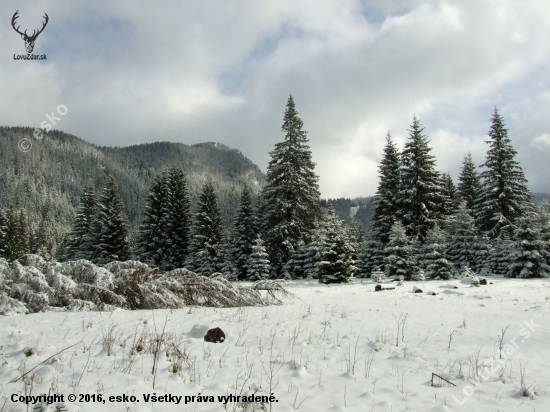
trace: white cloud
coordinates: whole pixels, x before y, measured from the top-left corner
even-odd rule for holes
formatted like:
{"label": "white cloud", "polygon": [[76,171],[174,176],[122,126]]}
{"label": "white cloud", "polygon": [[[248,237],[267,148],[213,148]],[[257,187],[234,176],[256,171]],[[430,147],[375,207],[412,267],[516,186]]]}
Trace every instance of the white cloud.
{"label": "white cloud", "polygon": [[510,134],[533,190],[550,192],[549,182],[539,177],[550,174],[547,160],[550,149],[544,142],[549,131],[550,87],[550,3],[543,1],[498,0],[489,2],[437,0],[309,1],[291,2],[133,2],[131,7],[119,2],[68,3],[44,1],[22,5],[14,0],[1,3],[0,12],[8,17],[19,8],[22,22],[31,26],[46,11],[51,16],[49,25],[36,42],[36,53],[46,49],[50,60],[45,64],[9,61],[10,53],[22,53],[22,40],[8,25],[0,29],[6,57],[0,62],[2,95],[0,103],[3,124],[34,125],[61,103],[71,109],[59,128],[96,143],[123,145],[156,140],[172,140],[190,144],[202,141],[219,141],[242,151],[265,170],[273,144],[284,137],[280,131],[287,95],[292,92],[309,137],[323,196],[357,196],[374,194],[378,181],[376,168],[388,129],[400,146],[404,143],[413,114],[417,115],[431,140],[440,169],[456,177],[464,154],[470,150],[476,161],[483,162],[490,114],[497,105],[510,127]]}

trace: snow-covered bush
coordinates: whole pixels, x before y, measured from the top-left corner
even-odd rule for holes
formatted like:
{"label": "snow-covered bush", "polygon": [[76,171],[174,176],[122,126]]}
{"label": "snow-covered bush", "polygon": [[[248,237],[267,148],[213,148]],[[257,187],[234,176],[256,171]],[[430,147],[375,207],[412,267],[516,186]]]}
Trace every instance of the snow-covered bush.
{"label": "snow-covered bush", "polygon": [[[244,287],[233,284],[223,274],[214,274],[209,277],[202,276],[183,268],[165,272],[157,272],[145,264],[137,261],[113,262],[101,267],[85,260],[80,260],[63,263],[47,262],[35,255],[27,255],[9,265],[4,259],[0,260],[0,314],[6,315],[49,310],[87,311],[96,310],[111,310],[115,308],[144,309],[171,308],[179,308],[192,305],[222,307],[253,306],[263,306],[283,303],[281,299],[293,296],[279,284],[267,281],[258,282],[251,287]],[[260,290],[267,290],[266,296],[261,295]]]}

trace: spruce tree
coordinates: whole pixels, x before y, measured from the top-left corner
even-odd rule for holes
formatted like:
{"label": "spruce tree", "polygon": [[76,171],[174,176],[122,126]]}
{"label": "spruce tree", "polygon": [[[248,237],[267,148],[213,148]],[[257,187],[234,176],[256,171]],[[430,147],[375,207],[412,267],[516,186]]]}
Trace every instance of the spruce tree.
{"label": "spruce tree", "polygon": [[476,252],[479,248],[477,235],[473,218],[467,208],[467,204],[466,200],[462,200],[459,204],[451,231],[451,236],[447,251],[448,258],[454,267],[455,271],[459,272],[464,265],[477,270],[477,263]]}
{"label": "spruce tree", "polygon": [[7,254],[8,252],[7,248],[8,224],[8,220],[6,215],[2,207],[0,205],[0,258],[7,258]]}
{"label": "spruce tree", "polygon": [[247,280],[254,281],[268,279],[270,275],[271,268],[268,253],[267,255],[266,249],[260,236],[256,237],[254,244],[252,247],[252,252],[249,256],[249,261],[247,265]]}
{"label": "spruce tree", "polygon": [[488,169],[481,173],[482,187],[475,202],[474,211],[477,226],[492,239],[499,238],[503,230],[507,228],[511,231],[524,212],[534,210],[531,200],[531,195],[526,186],[527,182],[522,169],[514,158],[517,153],[513,148],[502,118],[495,107],[491,120],[492,122],[491,129],[488,133],[490,140],[486,141],[490,146],[486,156],[486,161],[481,167]]}
{"label": "spruce tree", "polygon": [[95,252],[92,259],[95,263],[104,264],[114,261],[124,261],[130,259],[130,254],[126,221],[124,213],[123,204],[120,198],[118,186],[117,182],[113,176],[109,176],[102,192],[98,206],[97,215],[94,223],[95,247]]}
{"label": "spruce tree", "polygon": [[361,223],[354,221],[349,222],[343,222],[343,228],[345,240],[349,248],[350,252],[350,261],[353,268],[353,272],[352,276],[356,276],[357,270],[356,264],[359,258],[365,238],[365,234]]}
{"label": "spruce tree", "polygon": [[550,200],[546,199],[536,207],[538,213],[541,231],[541,238],[544,243],[546,252],[546,262],[550,267]]}
{"label": "spruce tree", "polygon": [[318,264],[320,261],[320,252],[324,236],[324,231],[325,229],[323,225],[319,225],[319,227],[311,231],[307,238],[307,243],[304,241],[300,241],[297,249],[291,256],[285,265],[283,273],[285,278],[298,279],[318,279]]}
{"label": "spruce tree", "polygon": [[508,268],[511,263],[512,247],[512,235],[511,228],[503,228],[499,238],[490,240],[488,237],[486,245],[488,251],[487,256],[487,261],[483,268],[488,272],[493,274],[505,276],[508,274]]}
{"label": "spruce tree", "polygon": [[18,211],[10,210],[8,214],[7,235],[7,260],[12,261],[17,259],[30,252],[29,239],[29,231],[26,214],[23,210]]}
{"label": "spruce tree", "polygon": [[399,193],[401,209],[400,213],[407,235],[414,237],[418,236],[422,242],[427,232],[435,223],[439,223],[442,218],[442,210],[445,200],[442,192],[440,175],[435,169],[435,157],[430,154],[431,149],[428,145],[429,141],[423,133],[423,129],[415,116],[409,132],[409,140],[405,145],[401,155],[401,189]]}
{"label": "spruce tree", "polygon": [[49,237],[48,230],[48,226],[46,221],[44,218],[40,220],[36,236],[36,243],[32,252],[33,253],[38,255],[42,257],[47,260],[51,260],[52,257],[49,248],[49,243],[48,239]]}
{"label": "spruce tree", "polygon": [[298,116],[292,95],[290,95],[287,103],[282,130],[285,134],[285,140],[276,144],[274,149],[270,154],[272,159],[269,163],[267,171],[267,183],[262,192],[261,211],[263,236],[276,278],[283,276],[283,267],[294,252],[309,230],[313,229],[321,214],[318,202],[320,193],[318,187],[318,178],[314,171],[315,165],[311,158],[306,131],[302,130],[303,122]]}
{"label": "spruce tree", "polygon": [[458,197],[466,202],[466,209],[473,210],[476,198],[478,197],[481,187],[481,181],[470,152],[463,159],[461,171],[459,176],[458,191]]}
{"label": "spruce tree", "polygon": [[252,193],[246,186],[242,192],[239,207],[235,218],[234,229],[234,234],[233,245],[231,249],[231,258],[237,279],[242,280],[248,278],[249,268],[249,258],[252,252],[254,246],[257,242],[258,232],[258,226],[256,214],[252,201]]}
{"label": "spruce tree", "polygon": [[383,268],[385,255],[384,254],[384,246],[372,229],[368,229],[365,236],[365,240],[363,244],[356,263],[356,267],[357,277],[361,278],[365,278],[369,277],[376,267]]}
{"label": "spruce tree", "polygon": [[380,268],[380,266],[374,266],[374,267],[370,275],[370,276],[376,284],[377,283],[382,283],[385,279],[386,278],[384,273]]}
{"label": "spruce tree", "polygon": [[[378,240],[385,244],[389,241],[390,232],[399,210],[400,170],[400,154],[398,148],[393,142],[388,132],[382,160],[379,167],[379,172],[380,182],[374,197],[373,210],[371,225]],[[365,273],[371,273],[370,269],[369,271]]]}
{"label": "spruce tree", "polygon": [[168,242],[166,242],[169,246],[165,253],[166,257],[166,269],[170,270],[183,267],[185,263],[190,241],[190,228],[191,224],[190,211],[190,202],[186,179],[182,168],[174,166],[168,171],[167,191],[168,203],[167,218]]}
{"label": "spruce tree", "polygon": [[442,231],[437,224],[427,232],[426,238],[422,248],[423,254],[422,268],[424,271],[427,278],[434,279],[438,279],[436,278],[447,280],[452,278],[452,266],[446,258],[445,254],[447,246],[444,231]]}
{"label": "spruce tree", "polygon": [[445,214],[450,215],[457,209],[459,201],[457,189],[452,179],[451,175],[448,173],[444,175],[443,193],[446,198],[450,203],[450,211]]}
{"label": "spruce tree", "polygon": [[186,263],[186,267],[202,275],[210,275],[222,270],[224,253],[222,246],[224,236],[221,215],[213,183],[212,181],[207,181],[200,196],[194,219],[190,244],[190,251]]}
{"label": "spruce tree", "polygon": [[324,234],[319,255],[320,259],[317,265],[318,269],[319,282],[327,284],[332,283],[348,283],[354,269],[351,260],[352,251],[346,241],[346,237],[340,220],[336,215],[333,206],[329,203],[323,224],[325,228]]}
{"label": "spruce tree", "polygon": [[546,247],[542,237],[542,232],[539,218],[534,212],[527,210],[517,221],[517,226],[511,242],[511,249],[510,262],[508,266],[506,276],[511,277],[523,278],[546,277],[550,275],[550,268],[547,264],[548,257]]}
{"label": "spruce tree", "polygon": [[168,197],[167,178],[167,172],[165,171],[157,176],[156,176],[151,186],[147,199],[147,204],[143,213],[142,221],[136,241],[135,252],[138,259],[161,268],[167,260],[166,252],[167,248],[168,233],[166,225],[168,217],[164,216],[166,199]]}
{"label": "spruce tree", "polygon": [[79,207],[73,225],[72,231],[68,234],[67,238],[62,247],[62,260],[85,259],[92,259],[94,247],[93,242],[94,237],[92,231],[97,210],[97,202],[93,185],[89,184],[85,187],[81,198]]}
{"label": "spruce tree", "polygon": [[400,276],[403,276],[405,280],[411,280],[415,272],[416,262],[415,264],[411,243],[406,234],[404,226],[400,221],[396,221],[392,227],[388,244],[385,250],[385,272],[388,277],[396,278]]}

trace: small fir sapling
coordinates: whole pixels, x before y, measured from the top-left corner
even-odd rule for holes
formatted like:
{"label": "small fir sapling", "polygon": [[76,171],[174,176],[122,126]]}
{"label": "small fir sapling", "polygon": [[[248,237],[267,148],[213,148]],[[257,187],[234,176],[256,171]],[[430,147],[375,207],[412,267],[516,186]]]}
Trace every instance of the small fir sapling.
{"label": "small fir sapling", "polygon": [[385,274],[381,270],[379,266],[375,266],[372,272],[371,277],[374,281],[376,283],[382,283],[386,278]]}

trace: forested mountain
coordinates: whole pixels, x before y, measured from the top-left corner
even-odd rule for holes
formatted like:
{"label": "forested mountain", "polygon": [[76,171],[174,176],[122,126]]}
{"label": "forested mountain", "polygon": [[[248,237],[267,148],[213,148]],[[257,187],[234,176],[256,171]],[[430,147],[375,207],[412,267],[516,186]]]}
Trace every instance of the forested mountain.
{"label": "forested mountain", "polygon": [[358,222],[362,224],[363,228],[368,228],[373,213],[372,206],[373,199],[372,195],[367,197],[347,198],[336,198],[320,199],[319,204],[324,210],[327,207],[328,203],[331,203],[337,216],[344,221],[349,223],[354,222]]}
{"label": "forested mountain", "polygon": [[[111,174],[117,181],[130,229],[135,230],[139,225],[149,189],[155,176],[160,174],[165,167],[181,166],[187,178],[191,204],[195,206],[203,186],[209,178],[214,182],[224,223],[228,225],[232,222],[243,188],[247,185],[256,196],[265,183],[265,174],[239,151],[218,143],[203,143],[189,146],[181,143],[160,142],[123,147],[102,147],[94,145],[72,135],[56,130],[45,133],[43,139],[38,140],[33,137],[33,127],[0,127],[0,206],[6,209],[24,209],[27,214],[31,232],[37,232],[42,221],[47,228],[49,239],[56,241],[71,229],[79,201],[87,183],[91,183],[98,197]],[[23,138],[32,143],[32,148],[26,152],[20,151],[18,144]]]}

